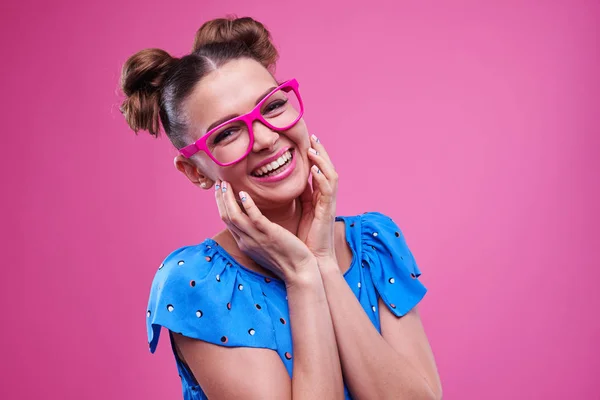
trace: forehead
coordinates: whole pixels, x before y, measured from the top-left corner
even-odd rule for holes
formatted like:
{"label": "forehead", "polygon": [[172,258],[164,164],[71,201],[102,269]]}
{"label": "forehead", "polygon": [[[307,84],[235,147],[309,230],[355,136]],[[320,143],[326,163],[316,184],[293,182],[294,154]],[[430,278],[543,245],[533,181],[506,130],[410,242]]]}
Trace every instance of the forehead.
{"label": "forehead", "polygon": [[266,68],[254,60],[248,59],[239,59],[230,61],[201,79],[192,92],[186,103],[187,112],[191,124],[190,133],[195,136],[205,133],[210,124],[230,114],[243,114],[249,112],[255,105],[257,99],[268,89],[278,84]]}

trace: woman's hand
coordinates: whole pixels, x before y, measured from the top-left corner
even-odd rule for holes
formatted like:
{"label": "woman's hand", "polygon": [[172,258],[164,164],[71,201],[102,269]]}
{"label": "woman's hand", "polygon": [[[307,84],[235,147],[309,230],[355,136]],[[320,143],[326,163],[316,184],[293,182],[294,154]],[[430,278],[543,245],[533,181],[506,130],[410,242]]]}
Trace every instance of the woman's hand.
{"label": "woman's hand", "polygon": [[309,160],[314,164],[311,168],[312,176],[312,187],[308,184],[301,197],[302,207],[302,215],[298,231],[298,236],[307,246],[315,256],[319,264],[336,260],[334,236],[334,226],[336,214],[336,200],[338,180],[338,176],[325,149],[316,136],[311,135],[312,148],[308,152]]}
{"label": "woman's hand", "polygon": [[316,268],[316,261],[314,256],[305,244],[297,237],[286,229],[270,221],[262,214],[249,195],[244,192],[238,193],[246,214],[241,209],[235,198],[232,190],[226,182],[217,182],[215,188],[215,196],[221,218],[225,223],[239,246],[240,250],[262,266],[270,270],[287,283],[302,277],[304,273],[310,274],[312,267]]}

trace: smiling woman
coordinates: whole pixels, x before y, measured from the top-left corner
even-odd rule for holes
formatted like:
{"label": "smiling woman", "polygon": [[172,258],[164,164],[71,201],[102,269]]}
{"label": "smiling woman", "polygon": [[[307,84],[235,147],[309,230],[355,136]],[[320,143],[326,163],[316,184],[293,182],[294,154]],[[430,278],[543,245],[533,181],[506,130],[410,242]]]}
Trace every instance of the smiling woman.
{"label": "smiling woman", "polygon": [[159,49],[142,50],[129,58],[123,67],[121,84],[126,97],[121,109],[131,129],[158,135],[161,126],[179,153],[173,164],[198,189],[214,188],[214,197],[225,229],[197,245],[177,248],[164,259],[155,275],[146,312],[149,348],[154,353],[162,327],[168,329],[185,399],[388,398],[433,399],[442,397],[435,361],[415,307],[427,292],[418,279],[420,271],[401,231],[390,218],[377,212],[354,216],[336,216],[337,173],[322,142],[306,128],[299,82],[293,79],[278,82],[273,74],[277,53],[266,27],[251,18],[209,20],[198,30],[192,53],[178,59]]}

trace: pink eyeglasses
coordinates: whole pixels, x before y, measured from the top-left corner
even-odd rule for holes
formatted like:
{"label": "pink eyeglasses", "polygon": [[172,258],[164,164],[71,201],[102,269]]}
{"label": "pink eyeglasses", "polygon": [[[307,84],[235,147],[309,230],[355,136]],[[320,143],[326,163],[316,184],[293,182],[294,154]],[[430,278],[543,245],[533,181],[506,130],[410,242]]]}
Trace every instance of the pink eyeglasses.
{"label": "pink eyeglasses", "polygon": [[249,113],[228,120],[211,129],[195,142],[179,150],[187,159],[199,151],[205,151],[213,161],[222,167],[237,163],[249,154],[254,142],[253,122],[257,120],[269,128],[279,132],[289,129],[297,123],[303,115],[304,110],[302,101],[298,89],[298,82],[292,78],[270,91]]}

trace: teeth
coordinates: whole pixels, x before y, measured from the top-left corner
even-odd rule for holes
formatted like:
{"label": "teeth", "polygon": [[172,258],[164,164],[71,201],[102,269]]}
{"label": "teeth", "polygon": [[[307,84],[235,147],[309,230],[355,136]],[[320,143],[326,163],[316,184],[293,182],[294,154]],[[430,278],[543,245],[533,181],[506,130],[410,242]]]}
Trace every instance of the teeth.
{"label": "teeth", "polygon": [[261,176],[266,174],[282,166],[292,158],[290,150],[286,152],[276,160],[262,167],[255,170],[253,174],[257,176]]}

